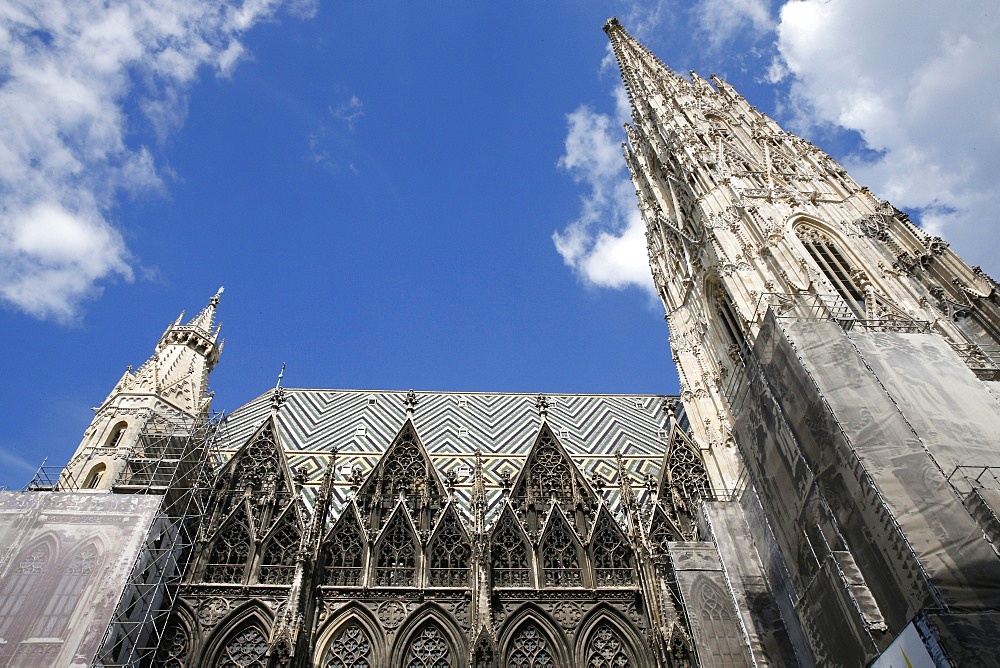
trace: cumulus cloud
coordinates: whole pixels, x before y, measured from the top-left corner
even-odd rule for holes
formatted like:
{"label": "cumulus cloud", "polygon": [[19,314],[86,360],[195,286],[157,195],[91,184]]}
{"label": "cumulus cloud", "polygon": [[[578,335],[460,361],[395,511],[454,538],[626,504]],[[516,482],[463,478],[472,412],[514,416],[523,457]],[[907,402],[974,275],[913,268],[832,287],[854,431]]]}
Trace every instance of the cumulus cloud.
{"label": "cumulus cloud", "polygon": [[644,226],[636,206],[634,189],[625,167],[621,149],[622,125],[629,116],[629,105],[623,89],[619,87],[615,94],[617,111],[615,117],[594,111],[590,106],[582,105],[567,116],[568,130],[563,155],[557,164],[585,189],[579,216],[562,230],[553,234],[554,245],[566,264],[574,269],[586,283],[596,286],[620,289],[630,286],[637,286],[656,294],[646,259]]}
{"label": "cumulus cloud", "polygon": [[1000,13],[990,0],[958,0],[948,4],[894,0],[795,0],[782,6],[777,32],[780,61],[773,70],[774,79],[788,74],[799,130],[808,131],[810,125],[829,123],[856,131],[878,156],[875,160],[849,157],[843,161],[854,177],[897,206],[919,211],[922,224],[932,233],[943,235],[971,263],[981,265],[995,276],[1000,272],[994,233],[1000,202],[1000,68]]}
{"label": "cumulus cloud", "polygon": [[747,29],[760,36],[774,29],[774,21],[770,13],[770,4],[768,0],[702,0],[693,8],[696,22],[702,34],[705,35],[711,47],[716,49],[733,39],[740,32]]}
{"label": "cumulus cloud", "polygon": [[[7,0],[0,4],[0,173],[0,301],[38,317],[67,321],[76,318],[81,301],[100,292],[100,282],[112,279],[132,280],[134,260],[110,218],[117,197],[124,192],[135,194],[163,188],[151,151],[143,146],[130,144],[129,128],[139,119],[129,117],[126,108],[140,109],[146,121],[161,137],[180,126],[186,110],[185,92],[203,67],[209,67],[226,77],[245,54],[240,38],[254,24],[275,14],[282,0],[204,3],[197,0]],[[306,15],[312,3],[298,1],[293,9]]]}

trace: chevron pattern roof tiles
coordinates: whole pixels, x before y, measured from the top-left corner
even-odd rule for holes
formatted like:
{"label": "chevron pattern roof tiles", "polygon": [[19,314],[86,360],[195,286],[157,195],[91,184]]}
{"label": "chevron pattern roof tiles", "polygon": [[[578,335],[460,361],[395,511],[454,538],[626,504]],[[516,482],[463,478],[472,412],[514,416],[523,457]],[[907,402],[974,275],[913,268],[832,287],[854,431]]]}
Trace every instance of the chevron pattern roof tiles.
{"label": "chevron pattern roof tiles", "polygon": [[[338,449],[337,466],[360,467],[363,473],[370,472],[405,421],[405,392],[387,391],[285,389],[286,400],[277,413],[279,435],[291,467],[304,470],[311,485],[318,484],[333,449]],[[428,392],[419,394],[413,422],[439,473],[465,465],[472,469],[476,448],[483,452],[485,478],[494,500],[499,499],[501,472],[506,471],[515,477],[541,425],[534,393],[460,393]],[[617,505],[617,473],[612,456],[621,451],[638,493],[645,474],[658,475],[665,445],[662,434],[668,418],[662,408],[666,395],[549,395],[548,423],[586,476],[596,470],[607,482],[605,495],[613,507]],[[226,418],[219,447],[228,456],[243,445],[269,413],[272,394],[267,392],[234,411]],[[471,492],[472,477],[459,476],[454,493],[467,505]],[[337,498],[346,499],[349,483],[346,475],[336,474]]]}

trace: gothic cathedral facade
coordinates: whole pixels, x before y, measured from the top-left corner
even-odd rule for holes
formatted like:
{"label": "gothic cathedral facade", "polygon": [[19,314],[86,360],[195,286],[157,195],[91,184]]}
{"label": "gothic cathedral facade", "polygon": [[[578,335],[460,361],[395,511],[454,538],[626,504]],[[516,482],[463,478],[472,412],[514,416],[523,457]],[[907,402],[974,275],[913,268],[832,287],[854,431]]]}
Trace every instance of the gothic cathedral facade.
{"label": "gothic cathedral facade", "polygon": [[903,658],[940,666],[989,664],[1000,635],[1000,299],[996,283],[858,184],[828,154],[782,129],[721,80],[678,76],[612,18],[605,26],[633,109],[624,150],[645,224],[650,266],[662,301],[681,384],[679,396],[407,392],[291,389],[278,385],[221,420],[212,417],[206,381],[223,348],[214,320],[219,294],[192,320],[171,323],[146,365],[127,371],[97,412],[73,459],[34,506],[15,494],[0,493],[0,657],[10,666],[44,665],[405,668],[900,665]]}

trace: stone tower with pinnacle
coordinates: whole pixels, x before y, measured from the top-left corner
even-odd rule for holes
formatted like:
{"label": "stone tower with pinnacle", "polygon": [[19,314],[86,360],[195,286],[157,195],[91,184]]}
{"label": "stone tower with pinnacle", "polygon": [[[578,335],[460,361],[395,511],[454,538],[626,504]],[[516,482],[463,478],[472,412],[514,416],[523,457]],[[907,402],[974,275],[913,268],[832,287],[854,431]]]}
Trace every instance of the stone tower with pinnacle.
{"label": "stone tower with pinnacle", "polygon": [[732,416],[724,391],[770,305],[790,308],[795,296],[812,296],[816,305],[844,321],[861,320],[887,329],[909,327],[913,321],[927,322],[985,379],[995,375],[1000,327],[996,283],[953,253],[945,242],[922,231],[903,214],[854,181],[838,163],[814,145],[784,130],[717,76],[710,83],[692,71],[690,80],[675,73],[628,33],[615,18],[605,24],[631,104],[633,123],[626,126],[625,156],[645,224],[649,260],[657,290],[664,305],[681,392],[695,436],[707,450],[714,486],[731,489],[737,477],[737,459],[732,438]]}
{"label": "stone tower with pinnacle", "polygon": [[[973,665],[995,645],[1000,609],[1000,341],[1000,291],[996,282],[856,182],[828,154],[781,128],[718,77],[678,76],[612,18],[605,25],[633,109],[624,151],[645,226],[649,261],[657,291],[664,304],[683,402],[718,498],[737,502],[765,569],[789,638],[801,665],[901,665],[918,656],[939,665]],[[740,608],[748,628],[761,627],[751,608]]]}
{"label": "stone tower with pinnacle", "polygon": [[225,342],[218,339],[222,328],[215,323],[215,312],[224,289],[220,288],[204,308],[188,322],[184,322],[184,312],[168,326],[157,344],[153,355],[135,371],[129,367],[101,405],[95,409],[95,415],[73,457],[64,470],[59,483],[62,489],[110,490],[115,483],[146,419],[155,412],[193,418],[203,417],[209,410],[212,398],[208,391],[208,377],[218,360]]}

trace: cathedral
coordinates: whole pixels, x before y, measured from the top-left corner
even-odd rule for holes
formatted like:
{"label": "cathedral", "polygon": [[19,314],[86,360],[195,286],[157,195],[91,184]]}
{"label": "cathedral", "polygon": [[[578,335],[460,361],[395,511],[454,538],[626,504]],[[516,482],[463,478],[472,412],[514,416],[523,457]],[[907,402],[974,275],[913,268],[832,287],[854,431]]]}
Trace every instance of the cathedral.
{"label": "cathedral", "polygon": [[276,385],[222,419],[212,411],[208,379],[224,348],[215,318],[222,290],[194,317],[170,323],[147,363],[126,371],[98,409],[74,456],[56,479],[35,481],[27,492],[0,492],[0,664],[11,666],[313,667],[343,668],[805,666],[1000,666],[1000,315],[999,285],[855,181],[825,152],[782,129],[723,80],[675,74],[612,18],[605,26],[633,109],[623,148],[645,227],[650,268],[664,307],[680,383],[679,396],[420,392],[298,389]]}

